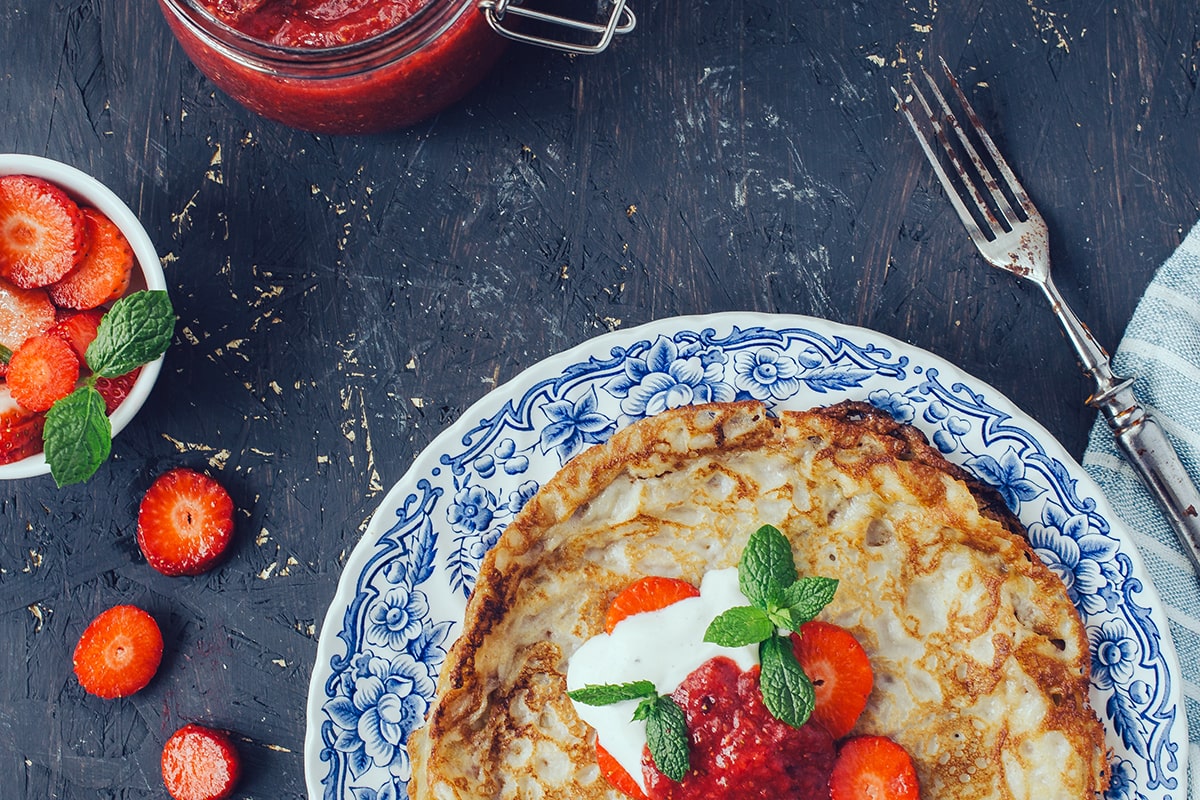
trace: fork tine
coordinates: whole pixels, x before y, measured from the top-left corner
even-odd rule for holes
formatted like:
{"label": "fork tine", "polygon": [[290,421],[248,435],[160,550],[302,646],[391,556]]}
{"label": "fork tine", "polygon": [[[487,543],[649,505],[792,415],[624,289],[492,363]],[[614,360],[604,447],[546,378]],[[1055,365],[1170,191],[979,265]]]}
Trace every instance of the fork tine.
{"label": "fork tine", "polygon": [[[908,103],[892,86],[891,90],[920,145],[958,215],[974,242],[979,246],[990,240],[966,205],[921,128]],[[943,141],[943,149],[949,154],[966,186],[970,189],[974,185],[967,177],[953,152],[940,129],[940,125],[933,117],[932,110],[915,84],[910,79],[909,86],[924,108],[928,120],[935,132]],[[983,206],[976,197],[977,204]]]}
{"label": "fork tine", "polygon": [[[982,192],[978,181],[972,177],[946,132],[946,128],[910,74],[909,83],[921,105],[944,152],[954,168],[963,186],[973,199],[976,213],[988,223],[980,228],[989,240],[1002,233],[1006,229],[1004,220],[997,217],[993,207],[1003,215],[1003,209],[990,205]],[[978,170],[982,170],[982,165],[966,138],[964,132],[948,106],[944,97],[927,71],[921,66],[921,72],[928,87],[941,107],[950,126],[954,129],[958,139],[966,145],[968,154]],[[995,185],[995,181],[983,170],[978,174],[985,184]]]}
{"label": "fork tine", "polygon": [[[964,151],[972,163],[996,209],[1000,212],[999,223],[1010,228],[1013,222],[1022,218],[1013,208],[992,172],[983,160],[961,124],[959,118],[950,107],[946,98],[927,71],[922,66],[921,71],[949,125],[954,131]],[[942,68],[955,91],[957,97],[970,123],[1003,175],[1012,183],[1015,179],[969,103],[945,61],[939,58]],[[976,200],[981,209],[986,207],[984,198],[977,184],[973,183],[972,188]]]}
{"label": "fork tine", "polygon": [[[939,57],[939,63],[967,117],[968,121],[978,136],[1022,210],[1027,217],[1037,216],[1038,212],[1019,180],[1011,169],[966,97],[958,81],[950,70],[944,58]],[[960,131],[960,135],[971,151],[976,164],[980,166],[977,154]],[[1011,208],[1003,194],[999,193],[1005,205]],[[993,189],[993,195],[998,193]]]}

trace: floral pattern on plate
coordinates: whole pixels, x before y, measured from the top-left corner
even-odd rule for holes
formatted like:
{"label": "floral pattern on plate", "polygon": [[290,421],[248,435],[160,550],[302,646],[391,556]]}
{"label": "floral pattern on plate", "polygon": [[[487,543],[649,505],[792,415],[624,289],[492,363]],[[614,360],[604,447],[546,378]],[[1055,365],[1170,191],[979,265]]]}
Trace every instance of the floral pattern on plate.
{"label": "floral pattern on plate", "polygon": [[598,338],[540,363],[482,399],[426,449],[383,501],[349,560],[323,627],[309,697],[305,768],[311,798],[325,800],[401,800],[412,772],[406,743],[432,702],[438,672],[462,621],[480,561],[528,499],[570,458],[636,420],[684,405],[754,398],[773,410],[810,408],[847,399],[864,400],[921,429],[940,452],[998,490],[1027,528],[1035,553],[1061,577],[1086,624],[1092,655],[1092,702],[1105,726],[1112,767],[1111,800],[1165,800],[1184,796],[1186,722],[1181,713],[1179,671],[1166,620],[1134,546],[1087,475],[1045,431],[992,389],[935,356],[877,333],[806,317],[730,313],[665,320]]}

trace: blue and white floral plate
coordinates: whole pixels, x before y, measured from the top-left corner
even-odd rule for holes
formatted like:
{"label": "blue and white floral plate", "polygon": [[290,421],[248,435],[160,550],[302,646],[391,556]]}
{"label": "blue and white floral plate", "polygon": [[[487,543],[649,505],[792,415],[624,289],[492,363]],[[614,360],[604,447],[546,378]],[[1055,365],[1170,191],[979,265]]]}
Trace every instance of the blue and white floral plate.
{"label": "blue and white floral plate", "polygon": [[305,762],[309,796],[314,800],[400,800],[412,770],[405,744],[432,701],[439,668],[461,624],[480,560],[528,498],[571,457],[635,420],[684,404],[754,397],[773,409],[804,409],[848,399],[865,400],[920,428],[945,456],[996,487],[1027,527],[1035,551],[1063,579],[1086,624],[1092,651],[1092,703],[1106,726],[1113,778],[1108,797],[1114,800],[1181,800],[1185,794],[1186,717],[1181,713],[1179,668],[1164,613],[1133,544],[1086,473],[1049,434],[1000,394],[936,356],[880,334],[809,317],[729,313],[664,320],[600,337],[539,363],[479,401],[426,449],[384,499],[348,562],[322,629],[309,698]]}

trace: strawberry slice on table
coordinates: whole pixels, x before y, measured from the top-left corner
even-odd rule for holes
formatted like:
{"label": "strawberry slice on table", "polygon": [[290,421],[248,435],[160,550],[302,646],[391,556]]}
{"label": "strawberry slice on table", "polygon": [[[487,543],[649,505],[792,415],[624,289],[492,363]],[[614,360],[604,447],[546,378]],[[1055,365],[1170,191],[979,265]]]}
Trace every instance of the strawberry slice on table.
{"label": "strawberry slice on table", "polygon": [[850,739],[842,745],[830,776],[830,800],[919,800],[919,782],[911,757],[903,747],[889,738],[881,736],[863,736]]}
{"label": "strawberry slice on table", "polygon": [[175,468],[159,476],[147,491],[140,504],[137,527],[137,542],[148,563],[156,570],[169,576],[196,575],[209,570],[226,551],[232,539],[234,505],[228,492],[214,479],[202,473],[186,468]]}
{"label": "strawberry slice on table", "polygon": [[82,687],[91,694],[107,699],[129,696],[145,687],[157,672],[163,652],[163,639],[158,625],[149,613],[133,605],[117,605],[101,613],[88,625],[75,648],[73,660],[74,671]]}
{"label": "strawberry slice on table", "polygon": [[25,341],[13,354],[9,362],[6,380],[13,399],[23,407],[32,411],[46,411],[57,401],[74,391],[79,377],[80,362],[70,344],[59,337],[46,334],[40,334]]}
{"label": "strawberry slice on table", "polygon": [[18,286],[25,288],[45,286],[60,279],[75,267],[86,249],[87,235],[80,208],[63,190],[43,179],[24,175],[0,175],[0,274]]}
{"label": "strawberry slice on table", "polygon": [[48,333],[60,337],[69,343],[76,354],[81,364],[86,364],[85,357],[87,348],[96,337],[100,322],[103,317],[103,311],[96,309],[68,313],[63,316],[49,329]]}
{"label": "strawberry slice on table", "polygon": [[48,287],[52,301],[60,307],[75,309],[92,309],[122,297],[129,285],[134,264],[134,254],[128,241],[117,225],[101,212],[92,208],[83,208],[82,214],[91,244],[84,257],[75,268]]}
{"label": "strawberry slice on table", "polygon": [[45,413],[30,411],[19,406],[11,397],[11,393],[5,385],[0,385],[0,464],[13,463],[42,451],[42,432],[45,422]]}
{"label": "strawberry slice on table", "polygon": [[238,752],[228,734],[190,722],[178,730],[167,740],[162,751],[161,764],[164,783],[173,800],[223,800],[231,796],[241,770]]}
{"label": "strawberry slice on table", "polygon": [[873,686],[873,671],[867,654],[853,634],[837,625],[821,621],[811,621],[801,626],[799,635],[792,635],[794,653],[802,668],[815,687],[815,707],[811,717],[824,726],[834,739],[840,739],[850,732],[864,709]]}
{"label": "strawberry slice on table", "polygon": [[611,602],[606,617],[606,632],[611,634],[617,623],[634,614],[659,610],[681,600],[699,595],[699,590],[691,584],[680,579],[657,576],[647,576],[636,581],[620,592]]}
{"label": "strawberry slice on table", "polygon": [[55,306],[44,289],[23,289],[0,277],[0,344],[13,352],[29,337],[45,332],[55,324],[56,318]]}

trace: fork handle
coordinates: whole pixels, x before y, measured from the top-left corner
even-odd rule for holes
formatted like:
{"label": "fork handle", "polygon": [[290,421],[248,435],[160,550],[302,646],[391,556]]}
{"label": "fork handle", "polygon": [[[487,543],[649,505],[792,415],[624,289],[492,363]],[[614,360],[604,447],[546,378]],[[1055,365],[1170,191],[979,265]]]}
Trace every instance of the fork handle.
{"label": "fork handle", "polygon": [[1134,398],[1132,390],[1127,385],[1112,398],[1112,403],[1099,404],[1119,445],[1145,485],[1161,506],[1168,521],[1175,532],[1196,573],[1200,576],[1200,495],[1160,425]]}
{"label": "fork handle", "polygon": [[1132,389],[1133,379],[1118,377],[1113,373],[1108,355],[1069,307],[1052,282],[1048,280],[1041,285],[1075,350],[1084,370],[1094,381],[1095,390],[1087,403],[1100,410],[1120,447],[1146,487],[1158,502],[1198,576],[1200,576],[1200,493],[1160,425],[1138,401]]}

